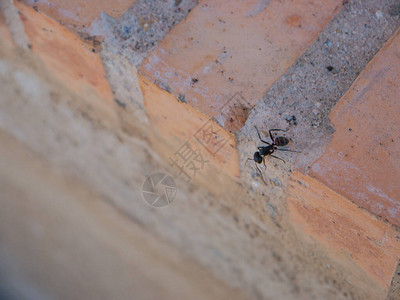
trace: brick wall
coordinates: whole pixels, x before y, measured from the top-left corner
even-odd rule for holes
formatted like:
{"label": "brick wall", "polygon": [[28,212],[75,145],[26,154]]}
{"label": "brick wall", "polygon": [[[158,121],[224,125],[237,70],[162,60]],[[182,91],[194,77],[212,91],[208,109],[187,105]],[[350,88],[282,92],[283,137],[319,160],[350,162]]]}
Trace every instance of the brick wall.
{"label": "brick wall", "polygon": [[[372,1],[248,1],[165,1],[158,3],[139,1],[39,1],[2,1],[0,20],[0,74],[2,78],[0,125],[0,184],[2,191],[0,267],[1,293],[11,297],[71,297],[172,298],[248,298],[265,299],[313,298],[396,299],[400,250],[399,216],[400,138],[397,94],[400,63],[399,7],[395,0],[381,5]],[[143,182],[154,172],[169,173],[177,187],[173,202],[163,209],[148,205],[143,198]],[[255,125],[269,142],[268,128],[289,129],[278,134],[289,138],[288,148],[299,152],[276,152],[261,165],[248,160],[262,143],[258,138]]]}

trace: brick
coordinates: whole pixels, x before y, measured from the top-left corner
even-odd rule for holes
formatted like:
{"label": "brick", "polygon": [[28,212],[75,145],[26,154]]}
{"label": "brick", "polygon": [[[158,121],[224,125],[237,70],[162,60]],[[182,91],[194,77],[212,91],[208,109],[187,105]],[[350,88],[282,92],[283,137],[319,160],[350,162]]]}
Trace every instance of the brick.
{"label": "brick", "polygon": [[358,205],[383,218],[395,225],[400,226],[400,133],[400,103],[399,99],[400,91],[400,34],[398,30],[373,59],[332,111],[330,116],[336,131],[330,144],[323,155],[311,166],[311,175]]}
{"label": "brick", "polygon": [[[141,65],[140,70],[145,76],[169,86],[176,97],[180,94],[184,94],[191,105],[210,117],[216,117],[224,127],[233,131],[238,130],[230,124],[240,123],[240,127],[247,118],[250,109],[266,91],[295,61],[307,48],[331,19],[341,6],[341,0],[317,1],[300,0],[292,1],[272,1],[264,6],[262,1],[209,1],[203,1],[189,14],[187,18],[175,27]],[[240,92],[249,104],[242,107],[222,107],[229,95]]]}
{"label": "brick", "polygon": [[[155,151],[170,164],[175,159],[180,165],[182,161],[176,153],[187,141],[193,150],[197,150],[208,162],[204,164],[204,168],[200,170],[193,176],[193,172],[187,169],[186,170],[191,179],[211,181],[210,179],[217,175],[215,171],[226,174],[235,179],[239,176],[238,156],[234,136],[225,130],[206,116],[194,109],[188,104],[179,102],[169,93],[161,89],[142,76],[139,76],[139,82],[143,94],[145,107],[151,129],[150,137],[153,151]],[[217,140],[214,139],[214,135],[203,135],[202,127],[207,133],[210,128],[216,135]],[[179,173],[178,165],[172,168]],[[190,180],[186,176],[182,174],[183,180]],[[210,181],[209,186],[214,185]]]}
{"label": "brick", "polygon": [[20,11],[21,19],[24,25],[26,33],[32,45],[32,51],[36,53],[41,58],[45,65],[54,75],[59,80],[67,87],[78,93],[83,94],[89,90],[93,90],[102,98],[110,102],[114,100],[106,76],[99,53],[93,53],[91,48],[79,39],[72,33],[55,21],[16,1],[16,6]]}
{"label": "brick", "polygon": [[80,31],[91,24],[101,13],[103,11],[113,17],[118,19],[136,0],[116,0],[112,1],[106,0],[89,0],[85,1],[77,0],[70,0],[66,1],[60,0],[48,0],[44,1],[28,0],[23,0],[24,3],[53,18],[70,29],[74,29]]}
{"label": "brick", "polygon": [[[359,274],[352,279],[354,284],[362,285],[364,278],[372,279],[382,290],[380,295],[386,295],[400,255],[400,234],[389,224],[383,222],[327,187],[318,181],[304,174],[294,171],[291,177],[288,200],[289,216],[298,231],[323,245],[331,256],[341,261],[347,268],[347,274]],[[364,271],[364,276],[355,270],[351,271],[354,264]]]}

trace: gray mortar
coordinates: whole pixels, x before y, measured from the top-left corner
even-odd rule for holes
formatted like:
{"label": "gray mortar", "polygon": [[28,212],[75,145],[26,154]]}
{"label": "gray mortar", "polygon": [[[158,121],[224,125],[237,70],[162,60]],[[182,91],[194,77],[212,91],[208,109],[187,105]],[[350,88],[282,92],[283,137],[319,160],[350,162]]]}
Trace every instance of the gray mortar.
{"label": "gray mortar", "polygon": [[[261,129],[276,128],[290,128],[288,135],[292,140],[290,147],[303,152],[297,157],[295,166],[307,172],[308,166],[320,156],[331,139],[334,130],[328,116],[331,110],[341,97],[348,89],[367,64],[394,32],[400,24],[399,0],[375,1],[376,0],[352,1],[345,0],[343,9],[334,18],[309,48],[296,62],[266,93],[259,103],[255,107],[245,125],[237,135],[238,144],[243,158],[252,156],[258,139],[255,132],[254,125]],[[293,162],[295,155],[284,154],[285,159]],[[297,121],[289,120],[293,115]],[[326,67],[334,67],[330,72]]]}
{"label": "gray mortar", "polygon": [[137,0],[120,18],[118,21],[104,13],[99,20],[94,21],[90,27],[85,32],[92,36],[100,35],[105,37],[105,43],[110,50],[129,59],[130,63],[138,66],[141,62],[155,47],[173,27],[186,17],[189,12],[197,5],[198,0],[167,0],[163,1],[151,0]]}
{"label": "gray mortar", "polygon": [[395,273],[391,283],[391,287],[387,297],[387,300],[395,300],[400,299],[400,260],[395,271]]}
{"label": "gray mortar", "polygon": [[25,50],[31,49],[31,45],[26,34],[17,9],[14,5],[12,0],[0,0],[0,11],[4,18],[5,22],[9,29],[11,35],[15,44]]}
{"label": "gray mortar", "polygon": [[108,80],[112,91],[115,103],[125,110],[129,112],[131,118],[133,118],[137,124],[141,124],[143,126],[147,126],[148,122],[147,115],[146,116],[143,100],[143,96],[140,89],[136,68],[129,63],[128,59],[122,56],[114,55],[105,49],[101,53],[103,65],[107,73]]}

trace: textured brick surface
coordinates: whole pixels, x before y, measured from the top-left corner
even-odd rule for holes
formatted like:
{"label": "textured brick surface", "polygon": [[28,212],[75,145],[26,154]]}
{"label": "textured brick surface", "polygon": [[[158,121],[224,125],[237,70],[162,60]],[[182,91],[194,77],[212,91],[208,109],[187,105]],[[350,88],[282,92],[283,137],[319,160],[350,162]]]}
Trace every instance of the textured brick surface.
{"label": "textured brick surface", "polygon": [[[354,263],[360,267],[367,275],[383,289],[382,294],[386,294],[388,289],[400,255],[400,233],[394,230],[390,225],[382,222],[372,215],[360,209],[354,204],[316,180],[308,176],[295,171],[292,176],[289,192],[289,212],[291,220],[302,233],[308,235],[314,240],[325,245],[330,254],[344,262],[351,269]],[[360,275],[355,278],[355,283],[362,284]]]}
{"label": "textured brick surface", "polygon": [[112,102],[113,97],[106,76],[101,59],[99,54],[92,52],[92,48],[89,47],[81,41],[72,33],[55,21],[37,12],[31,8],[17,2],[17,7],[20,11],[21,15],[21,19],[24,25],[26,33],[32,45],[32,50],[39,55],[49,70],[66,86],[78,93],[86,93],[88,89],[93,90],[102,98]]}
{"label": "textured brick surface", "polygon": [[[238,158],[234,137],[228,132],[199,112],[187,104],[180,103],[170,94],[160,89],[155,85],[140,75],[139,79],[144,99],[144,102],[150,125],[153,129],[154,134],[151,137],[153,149],[172,164],[172,161],[177,161],[177,165],[174,164],[174,169],[180,174],[178,165],[183,165],[182,152],[178,149],[185,150],[181,148],[187,141],[193,150],[198,151],[204,159],[208,161],[195,175],[189,164],[183,171],[187,172],[190,177],[199,176],[206,179],[208,173],[212,170],[217,170],[222,173],[226,173],[233,178],[238,178],[239,173]],[[194,162],[198,168],[202,165],[200,161]],[[183,172],[182,176],[187,179]]]}
{"label": "textured brick surface", "polygon": [[128,9],[136,0],[115,0],[111,1],[107,0],[90,0],[86,1],[76,0],[70,0],[66,1],[60,0],[22,0],[27,4],[44,13],[58,21],[62,24],[67,26],[68,28],[80,31],[91,24],[93,20],[100,16],[101,12],[103,11],[115,18],[119,18],[127,8]]}
{"label": "textured brick surface", "polygon": [[400,109],[400,34],[398,30],[393,37],[378,53],[333,110],[330,116],[336,131],[331,143],[322,156],[311,166],[311,174],[325,184],[354,202],[395,225],[400,226],[400,117],[399,113]]}
{"label": "textured brick surface", "polygon": [[[175,96],[184,95],[190,104],[211,117],[217,117],[220,124],[234,131],[247,119],[248,111],[265,92],[296,60],[329,22],[335,12],[339,10],[342,1],[335,0],[325,1],[310,1],[306,0],[288,1],[254,1],[244,2],[236,1],[201,1],[185,20],[172,30],[151,55],[142,64],[140,70],[148,77],[162,82],[165,87],[170,88]],[[221,111],[227,96],[239,91],[249,103],[241,107],[226,107]]]}

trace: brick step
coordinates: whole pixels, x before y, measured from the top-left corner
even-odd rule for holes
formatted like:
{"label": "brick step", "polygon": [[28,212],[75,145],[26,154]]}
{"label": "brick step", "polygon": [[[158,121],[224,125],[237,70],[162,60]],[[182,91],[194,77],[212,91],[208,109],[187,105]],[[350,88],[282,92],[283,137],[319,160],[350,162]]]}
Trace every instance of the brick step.
{"label": "brick step", "polygon": [[[114,99],[105,72],[100,55],[93,52],[93,48],[88,44],[81,41],[78,37],[56,21],[19,2],[14,2],[17,7],[27,36],[31,44],[32,51],[37,54],[52,74],[67,87],[80,94],[84,94],[90,92],[94,92],[106,102],[111,103]],[[105,105],[100,103],[99,105]]]}
{"label": "brick step", "polygon": [[400,232],[387,223],[385,223],[366,211],[361,209],[346,198],[335,192],[319,181],[297,171],[294,171],[290,179],[288,194],[288,216],[298,234],[317,247],[322,245],[325,250],[347,268],[349,282],[365,290],[370,290],[368,284],[369,280],[378,286],[373,291],[373,299],[384,299],[390,288],[391,281],[400,257]]}
{"label": "brick step", "polygon": [[311,165],[310,175],[346,197],[359,206],[364,208],[392,224],[400,228],[400,117],[398,113],[400,109],[400,31],[398,30],[373,59],[334,108],[329,116],[335,128],[335,132],[331,142],[321,157]]}
{"label": "brick step", "polygon": [[[293,3],[288,1],[278,2],[251,1],[245,4],[240,1],[203,1],[180,23],[170,32],[140,66],[139,71],[178,98],[186,99],[188,103],[209,117],[217,120],[220,125],[232,132],[239,130],[247,119],[251,109],[278,78],[282,76],[324,28],[341,6],[341,1],[335,0],[326,1],[320,3],[300,0]],[[238,91],[246,101],[236,106],[224,106],[228,99]]]}
{"label": "brick step", "polygon": [[[295,171],[291,177],[292,184],[289,193],[289,211],[296,228],[301,228],[301,233],[322,244],[339,259],[353,261],[381,286],[383,296],[390,291],[390,282],[398,282],[399,274],[395,273],[396,267],[400,258],[400,234],[399,230],[400,204],[399,196],[400,168],[400,119],[397,113],[400,109],[398,98],[399,92],[399,82],[400,61],[398,53],[400,48],[400,29],[393,36],[374,57],[334,108],[329,116],[336,130],[330,143],[322,155],[311,166],[308,176]],[[391,280],[394,273],[397,280]],[[398,286],[392,288],[398,290]]]}

